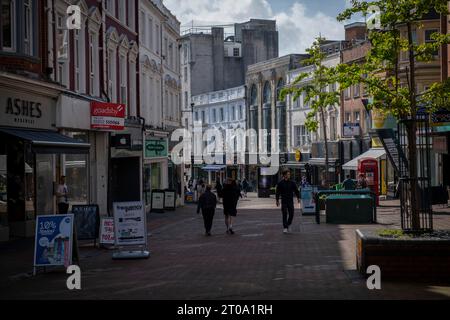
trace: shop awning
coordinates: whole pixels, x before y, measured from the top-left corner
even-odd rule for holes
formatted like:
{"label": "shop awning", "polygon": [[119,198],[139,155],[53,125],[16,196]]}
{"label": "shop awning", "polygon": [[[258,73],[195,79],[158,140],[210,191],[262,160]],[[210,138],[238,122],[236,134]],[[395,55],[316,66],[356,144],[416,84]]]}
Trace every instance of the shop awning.
{"label": "shop awning", "polygon": [[209,171],[218,171],[222,170],[226,168],[226,165],[204,165],[206,166],[202,167],[202,170]]}
{"label": "shop awning", "polygon": [[33,150],[38,153],[44,153],[48,154],[55,153],[89,153],[90,144],[61,134],[57,132],[46,130],[33,130],[14,128],[0,128],[0,132],[13,136],[31,143]]}
{"label": "shop awning", "polygon": [[345,170],[357,170],[358,165],[358,161],[363,158],[373,158],[378,160],[380,158],[384,156],[385,156],[386,152],[385,152],[384,148],[372,148],[367,151],[353,159],[343,165],[342,168]]}

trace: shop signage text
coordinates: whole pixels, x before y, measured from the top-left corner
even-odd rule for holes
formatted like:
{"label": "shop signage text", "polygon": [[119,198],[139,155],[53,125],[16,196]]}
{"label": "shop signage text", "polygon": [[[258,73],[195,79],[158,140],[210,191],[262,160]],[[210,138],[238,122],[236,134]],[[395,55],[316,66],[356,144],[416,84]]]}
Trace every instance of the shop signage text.
{"label": "shop signage text", "polygon": [[168,143],[167,139],[162,139],[164,140],[153,138],[146,138],[145,143],[145,158],[154,158],[167,157],[168,155]]}
{"label": "shop signage text", "polygon": [[124,130],[125,116],[125,105],[123,104],[106,103],[98,102],[91,102],[91,129],[96,129],[118,131]]}

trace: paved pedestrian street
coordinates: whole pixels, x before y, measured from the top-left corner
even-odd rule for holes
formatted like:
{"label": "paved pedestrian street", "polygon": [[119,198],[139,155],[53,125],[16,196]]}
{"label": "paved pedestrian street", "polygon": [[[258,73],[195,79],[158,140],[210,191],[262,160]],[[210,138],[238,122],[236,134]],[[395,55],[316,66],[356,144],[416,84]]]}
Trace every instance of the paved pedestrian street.
{"label": "paved pedestrian street", "polygon": [[[33,256],[33,240],[18,240],[3,244],[0,248],[0,299],[240,299],[442,299],[450,299],[450,285],[392,282],[382,281],[382,290],[367,290],[365,279],[355,271],[355,229],[360,228],[367,229],[394,228],[398,225],[399,215],[395,202],[382,202],[383,206],[378,209],[379,225],[344,225],[316,224],[313,217],[296,214],[291,234],[282,234],[281,214],[274,204],[274,199],[258,199],[253,195],[239,203],[237,220],[234,224],[236,235],[227,235],[221,208],[216,213],[211,237],[205,237],[201,215],[196,215],[194,205],[188,205],[175,211],[162,214],[153,213],[148,216],[150,258],[145,260],[111,260],[112,250],[94,247],[88,242],[80,243],[81,290],[68,290],[66,286],[67,274],[62,270],[55,270],[31,276]],[[450,216],[447,209],[435,216],[436,228],[450,228]]]}

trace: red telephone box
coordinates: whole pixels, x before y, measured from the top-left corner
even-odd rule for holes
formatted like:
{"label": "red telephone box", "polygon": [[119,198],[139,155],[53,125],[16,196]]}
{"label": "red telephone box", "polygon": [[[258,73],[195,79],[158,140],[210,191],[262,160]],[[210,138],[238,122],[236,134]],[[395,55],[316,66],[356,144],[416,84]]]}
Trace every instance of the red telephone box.
{"label": "red telephone box", "polygon": [[379,188],[378,165],[378,161],[373,158],[363,158],[358,161],[358,175],[362,173],[365,177],[367,181],[368,186],[372,192],[376,193],[376,205],[379,206]]}

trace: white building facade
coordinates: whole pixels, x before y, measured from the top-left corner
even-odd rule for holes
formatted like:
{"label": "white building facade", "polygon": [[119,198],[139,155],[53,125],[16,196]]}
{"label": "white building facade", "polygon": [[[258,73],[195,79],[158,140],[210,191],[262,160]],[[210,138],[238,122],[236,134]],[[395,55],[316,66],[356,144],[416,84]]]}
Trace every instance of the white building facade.
{"label": "white building facade", "polygon": [[[152,190],[165,189],[173,189],[178,191],[177,204],[183,204],[183,180],[184,170],[183,166],[176,166],[171,163],[170,158],[171,145],[170,140],[170,133],[181,126],[180,98],[181,94],[180,77],[180,63],[178,45],[178,40],[180,32],[180,23],[174,15],[160,1],[140,0],[139,5],[139,33],[140,55],[139,67],[140,73],[140,100],[141,114],[145,121],[144,144],[144,167],[143,171],[144,185],[144,196],[149,209]],[[147,151],[156,145],[162,150],[157,152]]]}
{"label": "white building facade", "polygon": [[[236,129],[246,130],[246,114],[245,109],[246,101],[245,86],[238,87],[197,95],[192,97],[194,122],[193,125],[197,128],[201,127],[204,132],[211,129],[220,131],[224,143],[233,143],[233,147],[235,151],[240,147],[236,138],[227,141],[226,136],[226,131]],[[236,163],[235,159],[228,163],[224,157],[222,165],[225,167],[218,166],[214,168],[206,165],[197,165],[194,169],[194,176],[198,179],[202,178],[210,183],[219,178],[222,182],[227,176],[236,179],[243,179],[245,167]],[[204,142],[203,148],[208,143],[212,141]],[[226,146],[222,145],[224,152]],[[206,171],[201,169],[206,167]]]}

